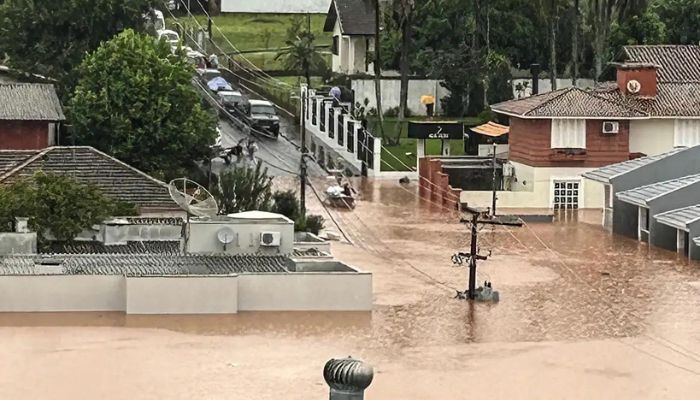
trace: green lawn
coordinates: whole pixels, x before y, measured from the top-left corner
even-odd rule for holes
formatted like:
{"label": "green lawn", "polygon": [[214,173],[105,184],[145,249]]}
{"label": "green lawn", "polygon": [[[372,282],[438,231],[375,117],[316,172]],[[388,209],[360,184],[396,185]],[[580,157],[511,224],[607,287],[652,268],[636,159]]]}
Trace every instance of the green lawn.
{"label": "green lawn", "polygon": [[[226,53],[233,53],[236,49],[241,51],[252,50],[267,50],[263,52],[249,53],[242,55],[234,55],[233,58],[242,62],[244,57],[263,70],[282,70],[281,60],[274,60],[278,49],[284,46],[287,39],[287,30],[295,18],[300,18],[305,21],[305,16],[284,14],[225,14],[213,17],[214,26],[212,30],[213,41]],[[323,32],[323,27],[326,15],[311,15],[311,28],[316,36],[318,45],[330,45],[332,41],[332,36],[330,32]],[[177,19],[187,27],[196,26],[195,22],[190,18],[183,16]],[[207,27],[207,18],[203,16],[196,16],[202,27]],[[169,27],[174,29],[175,27],[171,20],[168,20]],[[331,55],[327,55],[328,63]],[[220,62],[226,62],[222,58]]]}
{"label": "green lawn", "polygon": [[[398,146],[394,145],[387,145],[387,140],[383,140],[381,171],[405,171],[409,169],[405,166],[415,167],[417,163],[416,159],[417,145],[417,140],[406,138],[407,132],[407,122],[404,122]],[[441,155],[441,140],[435,139],[428,139],[426,142],[426,155]],[[464,155],[464,144],[462,140],[449,140],[450,154],[455,155]],[[385,136],[393,136],[395,131],[396,122],[396,118],[385,118],[383,122],[384,128]],[[380,136],[377,121],[370,121],[370,132],[376,136]],[[468,125],[476,125],[481,121],[475,117],[466,117],[461,120]],[[420,120],[426,118],[415,117],[410,120]]]}

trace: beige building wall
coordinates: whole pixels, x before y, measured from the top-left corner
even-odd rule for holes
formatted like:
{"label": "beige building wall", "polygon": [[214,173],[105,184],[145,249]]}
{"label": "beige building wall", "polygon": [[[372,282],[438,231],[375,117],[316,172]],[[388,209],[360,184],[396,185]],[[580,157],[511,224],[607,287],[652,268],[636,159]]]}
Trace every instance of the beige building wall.
{"label": "beige building wall", "polygon": [[238,306],[240,311],[372,311],[372,277],[370,273],[302,273],[300,274],[248,274],[239,276]]}
{"label": "beige building wall", "polygon": [[[208,254],[216,253],[231,254],[251,254],[255,253],[269,255],[292,254],[294,246],[294,223],[221,223],[193,222],[189,225],[187,248],[188,252]],[[279,247],[260,246],[260,236],[261,232],[281,232],[281,241]],[[226,245],[226,250],[217,237],[217,233],[224,227],[230,228],[235,236],[232,242]]]}
{"label": "beige building wall", "polygon": [[[497,196],[497,208],[516,208],[551,209],[553,204],[554,180],[576,180],[580,181],[579,208],[603,208],[604,198],[604,189],[602,184],[585,179],[580,175],[594,168],[550,168],[546,167],[536,168],[518,163],[512,162],[517,180],[511,184],[512,191],[498,191]],[[492,201],[492,191],[462,191],[460,195],[460,201],[472,207],[491,207]]]}
{"label": "beige building wall", "polygon": [[669,151],[674,148],[674,119],[652,119],[648,120],[630,120],[629,149],[630,153],[643,153],[649,155],[655,155]]}
{"label": "beige building wall", "polygon": [[0,312],[59,312],[82,311],[123,311],[125,306],[125,284],[123,276],[101,276],[36,275],[32,276],[0,276]]}
{"label": "beige building wall", "polygon": [[217,314],[236,313],[238,309],[237,276],[167,276],[165,277],[132,277],[126,278],[126,314]]}

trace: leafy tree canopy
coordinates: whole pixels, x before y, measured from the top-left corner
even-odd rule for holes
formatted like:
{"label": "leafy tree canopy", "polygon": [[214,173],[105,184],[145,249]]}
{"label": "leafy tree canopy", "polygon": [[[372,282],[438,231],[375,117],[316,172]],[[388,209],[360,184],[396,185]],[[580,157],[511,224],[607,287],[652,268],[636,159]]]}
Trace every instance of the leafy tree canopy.
{"label": "leafy tree canopy", "polygon": [[0,187],[0,231],[11,231],[16,217],[29,217],[29,227],[38,233],[40,240],[45,241],[47,233],[51,232],[58,241],[69,241],[73,239],[83,230],[95,224],[100,223],[108,217],[117,215],[122,216],[135,214],[135,206],[116,201],[104,196],[96,187],[80,184],[72,178],[64,176],[50,175],[38,172],[32,178],[18,181],[11,185]]}
{"label": "leafy tree canopy", "polygon": [[143,15],[153,0],[7,0],[0,3],[0,59],[3,52],[8,58],[7,63],[18,69],[51,77],[63,81],[73,68],[79,64],[86,53],[95,50],[101,42],[109,39],[117,33],[127,28],[141,29],[143,25]]}
{"label": "leafy tree canopy", "polygon": [[88,55],[79,68],[80,78],[68,105],[68,114],[73,126],[72,134],[77,144],[93,146],[142,170],[167,179],[177,176],[195,160],[200,160],[209,156],[209,146],[215,140],[215,117],[202,107],[200,97],[191,84],[194,72],[181,53],[173,55],[165,41],[157,42],[151,37],[127,30],[99,47],[96,51]]}
{"label": "leafy tree canopy", "polygon": [[255,168],[242,167],[225,171],[219,175],[219,187],[212,192],[217,199],[219,207],[219,213],[224,214],[255,210],[268,211],[272,208],[272,177],[267,176],[267,168],[262,168],[262,163],[258,163]]}

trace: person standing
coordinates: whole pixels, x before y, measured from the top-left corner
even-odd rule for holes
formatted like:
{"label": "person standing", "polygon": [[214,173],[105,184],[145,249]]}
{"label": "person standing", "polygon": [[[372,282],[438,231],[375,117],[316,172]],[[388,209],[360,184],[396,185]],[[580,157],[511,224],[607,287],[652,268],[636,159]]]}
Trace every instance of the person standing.
{"label": "person standing", "polygon": [[255,165],[256,162],[255,155],[258,149],[258,147],[254,140],[250,140],[248,141],[247,150],[248,156],[252,164]]}
{"label": "person standing", "polygon": [[425,96],[421,96],[421,103],[425,105],[426,109],[426,115],[430,118],[432,118],[434,114],[434,110],[435,100],[434,96],[430,95],[423,95]]}

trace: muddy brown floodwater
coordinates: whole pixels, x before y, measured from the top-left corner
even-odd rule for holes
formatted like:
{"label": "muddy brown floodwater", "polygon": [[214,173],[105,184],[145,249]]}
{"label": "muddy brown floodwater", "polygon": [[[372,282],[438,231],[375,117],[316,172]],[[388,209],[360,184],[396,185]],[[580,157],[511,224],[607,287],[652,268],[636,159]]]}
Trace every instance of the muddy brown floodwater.
{"label": "muddy brown floodwater", "polygon": [[[0,314],[0,399],[274,399],[303,400],[328,398],[328,391],[320,371],[329,357],[350,355],[364,359],[375,367],[375,378],[365,397],[374,400],[471,398],[524,399],[696,399],[700,389],[700,267],[670,252],[649,249],[646,245],[608,234],[599,226],[600,212],[593,211],[563,216],[555,224],[531,224],[522,228],[485,227],[480,233],[480,251],[493,253],[479,268],[479,281],[490,280],[502,299],[499,304],[472,304],[453,299],[454,289],[466,287],[467,268],[453,267],[449,256],[468,245],[467,231],[454,213],[418,199],[414,187],[404,188],[393,182],[357,182],[364,195],[355,212],[330,211],[355,245],[333,242],[333,251],[339,259],[373,272],[374,306],[372,313],[243,313],[231,316],[163,317],[127,316],[120,314]],[[309,199],[309,206],[320,212],[319,202]],[[326,182],[316,180],[315,185],[321,191]]]}

